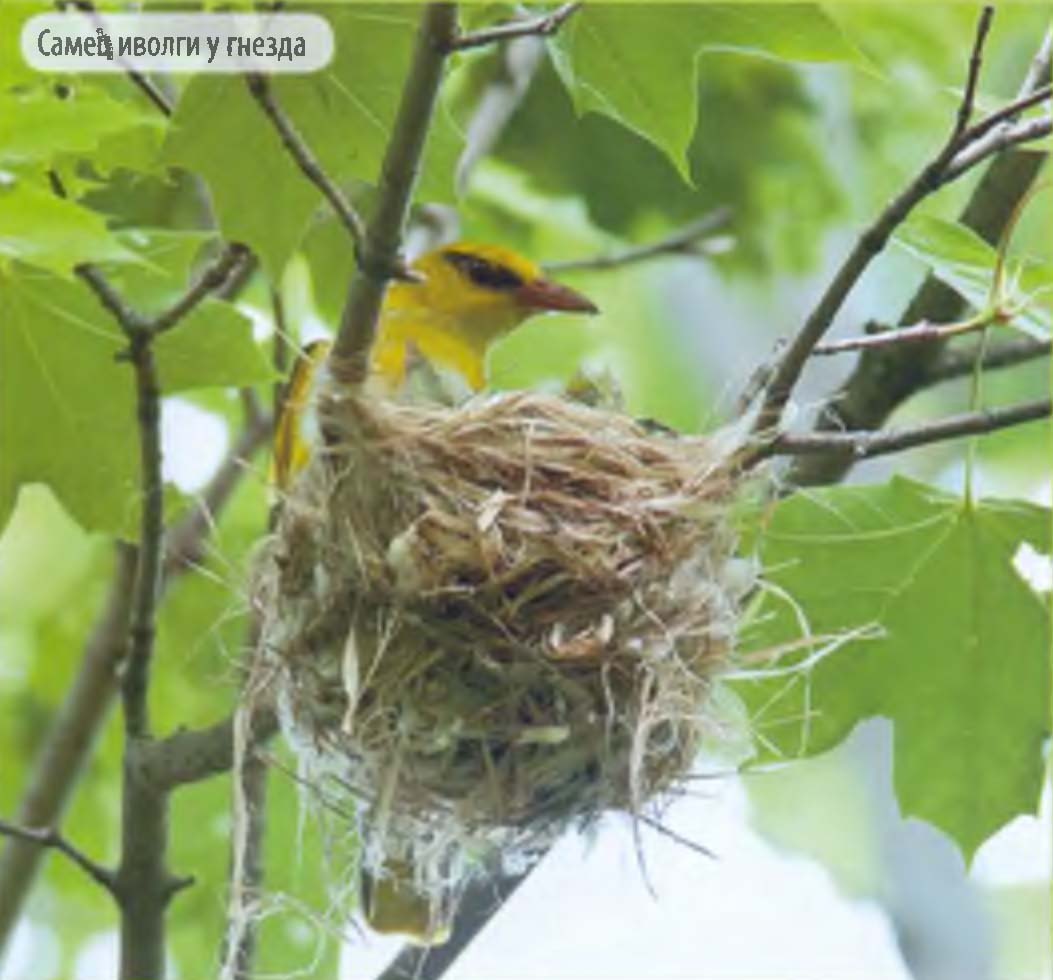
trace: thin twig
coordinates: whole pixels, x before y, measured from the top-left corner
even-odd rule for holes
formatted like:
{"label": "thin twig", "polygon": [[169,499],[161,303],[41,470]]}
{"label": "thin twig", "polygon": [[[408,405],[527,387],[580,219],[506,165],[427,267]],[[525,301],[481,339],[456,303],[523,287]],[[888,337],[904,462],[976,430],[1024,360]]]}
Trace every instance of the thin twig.
{"label": "thin twig", "polygon": [[359,257],[360,273],[352,279],[339,330],[329,360],[330,371],[339,382],[358,384],[367,376],[369,357],[387,284],[401,265],[398,255],[412,195],[418,176],[424,146],[443,74],[447,47],[456,34],[456,7],[448,3],[430,3],[423,10],[409,73],[405,83],[381,169],[375,209],[367,225]]}
{"label": "thin twig", "polygon": [[952,181],[984,160],[1007,149],[1047,138],[1053,130],[1053,121],[1048,115],[996,129],[985,138],[975,142],[957,154],[947,169],[944,176],[945,183]]}
{"label": "thin twig", "polygon": [[960,103],[951,140],[961,136],[968,126],[974,107],[975,97],[986,41],[994,14],[994,9],[991,5],[983,7],[977,25],[969,62],[966,83]]}
{"label": "thin twig", "polygon": [[[1010,367],[1049,356],[1053,350],[1053,342],[1028,337],[989,346],[982,356],[980,366],[985,371]],[[926,371],[927,381],[933,384],[969,376],[973,373],[980,352],[975,344],[971,350],[946,350]]]}
{"label": "thin twig", "polygon": [[196,281],[186,289],[182,296],[167,309],[148,322],[148,329],[153,335],[165,332],[178,324],[211,293],[225,287],[240,265],[247,259],[248,249],[240,243],[230,243],[222,251],[204,270]]}
{"label": "thin twig", "polygon": [[352,239],[356,256],[361,252],[365,233],[364,223],[351,204],[334,182],[328,177],[318,161],[290,120],[278,104],[267,78],[260,73],[247,74],[245,79],[250,92],[277,131],[285,147],[309,181],[317,187],[330,204]]}
{"label": "thin twig", "polygon": [[[960,148],[964,136],[959,127],[960,120],[971,118],[974,90],[967,85],[952,131],[937,154],[922,169],[899,195],[893,199],[858,239],[801,328],[788,345],[773,375],[751,429],[752,435],[772,437],[777,429],[785,408],[814,348],[831,326],[847,297],[872,261],[884,248],[892,233],[921,201],[940,186],[943,172]],[[970,65],[979,64],[993,9],[988,5],[982,10],[973,45]],[[748,467],[765,455],[760,445],[746,451],[742,464]],[[973,77],[974,69],[970,66],[969,77]]]}
{"label": "thin twig", "polygon": [[73,270],[88,286],[95,294],[101,304],[113,317],[126,335],[145,330],[148,321],[126,304],[122,296],[112,287],[107,279],[93,265],[83,264]]}
{"label": "thin twig", "polygon": [[163,115],[170,118],[174,112],[173,107],[161,90],[150,78],[133,69],[128,69],[126,74],[135,86],[140,89],[143,93]]}
{"label": "thin twig", "polygon": [[251,280],[259,265],[259,261],[255,254],[246,249],[241,259],[231,272],[226,282],[216,290],[216,298],[229,302],[233,302],[238,299]]}
{"label": "thin twig", "polygon": [[709,859],[717,859],[717,855],[710,849],[682,835],[655,819],[643,814],[634,814],[633,819],[637,820],[660,834],[689,849]]}
{"label": "thin twig", "polygon": [[514,20],[497,26],[453,37],[446,45],[446,53],[468,50],[527,36],[546,37],[555,34],[570,17],[583,5],[579,1],[566,3],[550,13],[531,19]]}
{"label": "thin twig", "polygon": [[61,852],[86,873],[97,883],[112,892],[114,888],[114,875],[112,871],[92,859],[74,846],[54,828],[31,828],[22,826],[0,819],[0,835],[18,839]]}
{"label": "thin twig", "polygon": [[[262,741],[253,731],[254,716],[250,706],[257,703],[263,687],[256,674],[257,657],[260,653],[261,609],[252,606],[243,656],[243,679],[240,698],[241,706],[235,714],[231,731],[231,759],[233,774],[231,809],[232,841],[228,879],[227,921],[220,951],[221,977],[233,980],[250,980],[254,976],[259,934],[259,902],[265,878],[265,848],[269,771],[267,763],[254,749]],[[279,379],[284,378],[287,369],[288,339],[285,311],[280,288],[271,287],[271,302],[273,322],[272,364]],[[272,386],[272,416],[278,420],[282,406],[283,385],[281,379]],[[273,721],[256,709],[265,739],[273,729]],[[267,531],[274,531],[280,504],[274,504],[267,519]]]}
{"label": "thin twig", "polygon": [[654,242],[615,252],[572,260],[550,262],[543,264],[547,272],[558,272],[588,270],[606,270],[669,255],[699,255],[698,242],[723,228],[729,223],[732,213],[730,208],[721,207],[669,235]]}
{"label": "thin twig", "polygon": [[780,435],[766,448],[770,455],[798,455],[827,454],[848,455],[859,460],[962,437],[988,434],[999,430],[1050,417],[1053,406],[1049,397],[1009,407],[965,413],[906,429],[836,433],[830,432]]}
{"label": "thin twig", "polygon": [[[173,114],[173,108],[166,97],[155,83],[147,77],[134,69],[126,66],[125,73],[128,77],[163,115],[170,118]],[[56,5],[61,11],[68,5],[81,12],[89,14],[96,25],[102,26],[102,22],[96,7],[88,0],[71,0],[67,3],[60,0]]]}
{"label": "thin twig", "polygon": [[970,144],[981,138],[994,128],[1015,118],[1027,109],[1049,100],[1053,91],[1053,86],[1048,83],[1035,90],[1020,96],[1008,104],[993,111],[981,120],[964,131],[961,135],[961,141],[963,145]]}
{"label": "thin twig", "polygon": [[869,350],[901,344],[934,342],[979,331],[989,327],[991,322],[978,320],[947,324],[924,323],[892,329],[885,328],[862,335],[818,345],[812,350],[812,356],[831,356],[854,351]]}

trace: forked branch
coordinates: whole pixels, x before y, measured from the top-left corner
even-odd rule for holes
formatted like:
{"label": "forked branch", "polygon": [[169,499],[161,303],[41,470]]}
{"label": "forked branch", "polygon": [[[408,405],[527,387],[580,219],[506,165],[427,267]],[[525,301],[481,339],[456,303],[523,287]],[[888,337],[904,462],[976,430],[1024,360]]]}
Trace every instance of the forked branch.
{"label": "forked branch", "polygon": [[63,854],[88,875],[93,880],[109,891],[114,891],[114,873],[89,857],[69,842],[66,838],[53,828],[28,828],[0,819],[0,835],[18,839],[41,847],[53,849]]}
{"label": "forked branch", "polygon": [[987,6],[982,11],[973,43],[964,93],[950,134],[941,148],[908,185],[882,212],[858,239],[803,325],[781,354],[768,383],[751,429],[758,445],[744,453],[743,464],[747,467],[765,457],[764,442],[778,437],[778,429],[786,405],[812,353],[832,324],[847,297],[875,257],[882,251],[893,232],[920,202],[949,181],[953,162],[957,156],[990,131],[1028,106],[1049,99],[1049,85],[1042,85],[1034,92],[1025,93],[1012,103],[970,126],[979,71],[982,63],[983,50],[993,15],[993,7]]}
{"label": "forked branch", "polygon": [[446,48],[447,52],[470,50],[527,36],[544,37],[551,36],[558,32],[563,25],[583,4],[579,1],[566,3],[550,13],[534,18],[514,20],[489,28],[466,34],[458,34],[449,41]]}

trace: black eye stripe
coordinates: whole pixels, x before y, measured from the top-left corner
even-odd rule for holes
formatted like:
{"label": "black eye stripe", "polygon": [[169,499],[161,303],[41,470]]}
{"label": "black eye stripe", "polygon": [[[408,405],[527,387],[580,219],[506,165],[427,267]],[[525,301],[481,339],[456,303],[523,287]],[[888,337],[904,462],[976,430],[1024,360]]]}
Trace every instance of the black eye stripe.
{"label": "black eye stripe", "polygon": [[513,290],[523,285],[523,279],[516,273],[504,266],[491,262],[472,254],[455,250],[446,250],[443,257],[476,284],[483,287],[498,290]]}

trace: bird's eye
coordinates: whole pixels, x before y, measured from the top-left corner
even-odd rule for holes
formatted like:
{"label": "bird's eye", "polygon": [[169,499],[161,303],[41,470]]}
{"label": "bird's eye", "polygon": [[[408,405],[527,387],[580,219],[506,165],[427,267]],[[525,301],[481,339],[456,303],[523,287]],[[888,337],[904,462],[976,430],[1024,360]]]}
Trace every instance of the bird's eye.
{"label": "bird's eye", "polygon": [[523,280],[518,274],[504,266],[486,260],[468,253],[456,251],[446,251],[445,257],[475,284],[484,288],[499,290],[513,290],[523,285]]}

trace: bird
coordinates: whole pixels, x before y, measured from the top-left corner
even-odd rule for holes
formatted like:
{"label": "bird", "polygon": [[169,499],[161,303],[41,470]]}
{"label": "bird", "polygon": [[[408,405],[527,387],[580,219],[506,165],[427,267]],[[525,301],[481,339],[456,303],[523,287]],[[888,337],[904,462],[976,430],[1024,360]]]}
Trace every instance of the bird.
{"label": "bird", "polygon": [[[403,388],[415,356],[433,368],[446,369],[461,377],[474,393],[486,387],[486,357],[492,345],[531,317],[545,312],[598,313],[596,305],[581,293],[550,279],[536,263],[504,246],[464,241],[439,247],[421,256],[409,266],[413,277],[390,284],[380,315],[376,341],[371,356],[371,384],[383,394],[395,395]],[[286,390],[274,440],[273,482],[280,491],[286,491],[310,458],[310,435],[304,430],[319,368],[332,346],[322,339],[306,346],[293,368]]]}

